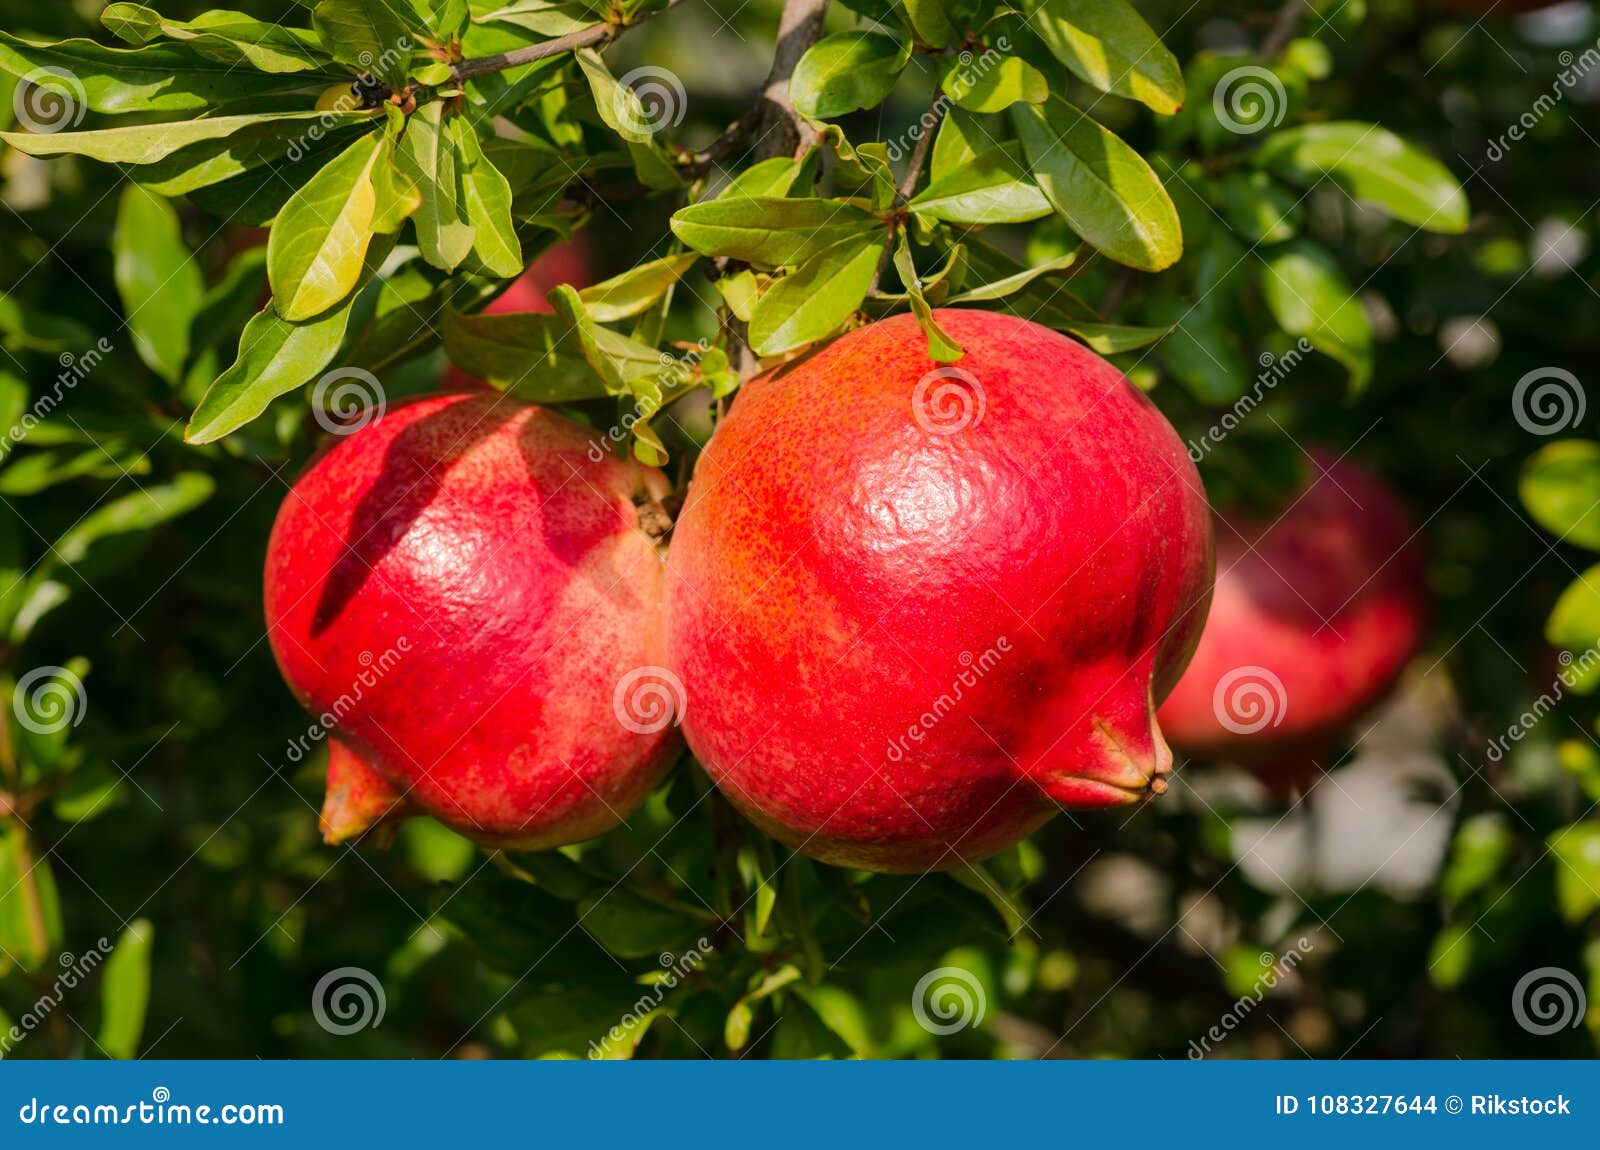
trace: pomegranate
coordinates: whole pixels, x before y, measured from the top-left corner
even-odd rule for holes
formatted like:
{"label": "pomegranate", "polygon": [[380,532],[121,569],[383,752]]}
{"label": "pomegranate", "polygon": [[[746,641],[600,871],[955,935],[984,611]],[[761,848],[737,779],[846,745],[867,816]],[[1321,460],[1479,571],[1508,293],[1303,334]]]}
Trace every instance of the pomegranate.
{"label": "pomegranate", "polygon": [[404,802],[481,843],[532,849],[573,843],[606,831],[636,808],[676,755],[673,708],[659,706],[664,672],[663,566],[652,534],[668,484],[660,472],[592,449],[591,432],[553,413],[494,394],[432,396],[400,406],[336,444],[312,464],[287,495],[271,533],[265,577],[265,606],[271,646],[289,686],[326,731],[336,731],[325,828],[330,838],[348,838]]}
{"label": "pomegranate", "polygon": [[914,318],[901,315],[845,335],[822,352],[746,384],[699,462],[668,560],[669,665],[686,689],[685,732],[691,747],[732,803],[776,838],[826,862],[881,871],[915,872],[979,860],[1018,841],[1060,809],[1128,804],[1161,789],[1172,758],[1153,720],[1154,706],[1179,676],[1200,630],[1211,570],[1209,514],[1197,475],[1172,427],[1116,369],[1077,343],[1021,319],[973,310],[941,310],[937,320],[967,351],[956,365],[935,364]]}
{"label": "pomegranate", "polygon": [[1388,487],[1367,469],[1319,450],[1310,453],[1311,480],[1276,514],[1265,518],[1242,514],[1217,517],[1217,578],[1210,614],[1193,661],[1159,712],[1160,723],[1175,746],[1198,757],[1225,759],[1253,767],[1268,783],[1283,789],[1303,788],[1325,766],[1338,735],[1388,693],[1423,637],[1428,611],[1423,558],[1411,517]]}

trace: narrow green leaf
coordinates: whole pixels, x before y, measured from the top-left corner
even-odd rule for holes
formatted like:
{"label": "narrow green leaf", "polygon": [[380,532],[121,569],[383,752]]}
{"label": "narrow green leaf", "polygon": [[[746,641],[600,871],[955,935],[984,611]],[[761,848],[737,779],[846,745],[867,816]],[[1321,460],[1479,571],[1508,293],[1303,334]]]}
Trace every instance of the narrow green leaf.
{"label": "narrow green leaf", "polygon": [[1279,326],[1290,335],[1305,337],[1314,347],[1344,364],[1349,372],[1351,388],[1359,393],[1370,379],[1373,358],[1372,333],[1369,320],[1338,267],[1327,253],[1308,243],[1298,241],[1270,251],[1263,259],[1261,283],[1263,297]]}
{"label": "narrow green leaf", "polygon": [[701,258],[698,253],[688,252],[668,256],[641,264],[620,275],[580,290],[579,296],[593,318],[599,323],[611,323],[639,315],[659,301]]}
{"label": "narrow green leaf", "polygon": [[796,265],[835,245],[885,229],[885,222],[859,206],[830,199],[754,197],[746,199],[704,201],[679,210],[671,220],[672,231],[688,246],[702,254],[732,258],[770,269]]}
{"label": "narrow green leaf", "polygon": [[981,154],[1005,142],[993,140],[990,125],[1004,121],[982,122],[975,115],[958,108],[952,108],[947,113],[938,130],[932,152],[929,178],[935,182],[968,163]]}
{"label": "narrow green leaf", "polygon": [[298,189],[281,211],[270,234],[268,245],[268,272],[276,311],[291,323],[313,318],[347,297],[360,279],[368,246],[372,239],[377,200],[372,171],[389,146],[384,136],[374,133],[360,139]]}
{"label": "narrow green leaf", "polygon": [[908,294],[913,312],[928,341],[930,359],[942,363],[956,362],[966,353],[940,326],[924,295],[921,282],[917,274],[909,242],[902,231],[894,256],[895,267]]}
{"label": "narrow green leaf", "polygon": [[980,225],[1026,222],[1050,215],[1054,208],[1040,189],[1028,179],[1021,162],[1021,146],[1014,142],[984,152],[932,181],[909,203],[913,211],[932,218],[961,224]]}
{"label": "narrow green leaf", "polygon": [[103,161],[141,165],[163,160],[184,148],[201,142],[225,139],[252,128],[307,124],[332,118],[338,126],[371,118],[375,113],[286,112],[214,117],[174,123],[144,124],[79,132],[57,132],[48,134],[0,132],[0,140],[28,154],[41,157],[63,154],[79,154]]}
{"label": "narrow green leaf", "polygon": [[1127,0],[1024,0],[1029,26],[1034,29],[1055,57],[1086,82],[1101,91],[1136,100],[1162,115],[1175,114],[1185,100],[1185,86],[1178,61]]}
{"label": "narrow green leaf", "polygon": [[512,217],[512,190],[505,176],[484,156],[475,130],[465,117],[456,117],[448,124],[454,139],[464,195],[466,217],[474,233],[473,258],[474,269],[498,278],[510,278],[522,273],[525,264]]}
{"label": "narrow green leaf", "polygon": [[881,33],[851,31],[825,36],[808,49],[795,68],[790,85],[791,99],[802,114],[813,119],[830,119],[855,111],[876,107],[886,99],[909,60],[909,46]]}
{"label": "narrow green leaf", "polygon": [[587,48],[576,52],[576,58],[589,84],[599,114],[604,123],[629,143],[649,143],[654,136],[654,125],[651,117],[635,92],[614,77],[597,51]]}
{"label": "narrow green leaf", "polygon": [[906,15],[920,43],[935,48],[951,47],[960,41],[962,31],[953,17],[949,0],[900,0]]}
{"label": "narrow green leaf", "polygon": [[386,0],[319,0],[312,12],[313,26],[336,60],[359,72],[373,75],[393,89],[402,88],[413,50],[417,47],[414,29],[409,27],[407,19]]}
{"label": "narrow green leaf", "polygon": [[1047,197],[1078,235],[1114,260],[1140,270],[1159,271],[1175,262],[1182,253],[1182,234],[1177,211],[1156,174],[1138,153],[1091,117],[1054,98],[1046,106],[1016,105],[1011,111],[1035,180]]}
{"label": "narrow green leaf", "polygon": [[[271,74],[207,59],[186,46],[177,44],[153,44],[135,48],[111,48],[87,39],[72,39],[50,44],[34,44],[0,30],[0,69],[22,78],[52,68],[61,81],[49,86],[59,95],[67,95],[67,103],[39,109],[51,128],[81,122],[83,109],[109,113],[142,112],[162,113],[208,110],[233,101],[255,101],[292,91],[314,82],[309,73]],[[329,73],[329,83],[339,78]]]}
{"label": "narrow green leaf", "polygon": [[191,443],[212,443],[261,415],[273,399],[307,383],[333,359],[343,341],[350,316],[351,301],[310,321],[294,323],[282,318],[270,303],[248,323],[241,337],[238,355],[233,365],[212,384],[191,419],[184,437]]}
{"label": "narrow green leaf", "polygon": [[396,163],[421,192],[422,202],[415,218],[418,243],[425,259],[436,267],[449,271],[461,264],[472,250],[475,238],[474,228],[467,220],[456,160],[456,148],[442,123],[443,103],[434,101],[424,105],[408,117],[406,131],[396,152]]}
{"label": "narrow green leaf", "polygon": [[103,968],[101,997],[102,1013],[98,1044],[111,1058],[130,1061],[136,1057],[144,1028],[150,991],[150,973],[154,928],[148,919],[137,919],[124,930]]}
{"label": "narrow green leaf", "polygon": [[[444,343],[450,359],[465,372],[535,402],[560,403],[612,394],[606,381],[591,367],[568,319],[551,314],[517,313],[496,315],[466,314],[447,309],[443,322]],[[624,384],[661,370],[660,351],[602,327],[594,327],[590,334],[597,348],[616,368]]]}
{"label": "narrow green leaf", "polygon": [[851,237],[825,249],[769,288],[757,303],[750,327],[752,346],[760,356],[780,355],[826,337],[847,322],[865,299],[882,252],[882,243],[875,238]]}
{"label": "narrow green leaf", "polygon": [[139,358],[170,383],[178,383],[188,354],[190,326],[205,291],[199,267],[183,241],[178,213],[166,200],[130,183],[121,194],[115,232],[113,236],[114,278]]}
{"label": "narrow green leaf", "polygon": [[1308,186],[1328,177],[1352,196],[1370,202],[1397,220],[1435,232],[1460,233],[1468,226],[1469,208],[1465,193],[1453,175],[1440,162],[1379,125],[1348,121],[1306,125],[1277,132],[1267,139],[1253,157],[1257,164],[1283,177]]}
{"label": "narrow green leaf", "polygon": [[191,21],[171,20],[147,6],[130,3],[112,3],[101,12],[101,23],[127,43],[142,44],[163,37],[185,42],[202,56],[225,63],[245,66],[265,73],[290,73],[327,67],[331,58],[321,49],[319,39],[311,31],[257,20],[241,12],[222,10],[207,11]]}

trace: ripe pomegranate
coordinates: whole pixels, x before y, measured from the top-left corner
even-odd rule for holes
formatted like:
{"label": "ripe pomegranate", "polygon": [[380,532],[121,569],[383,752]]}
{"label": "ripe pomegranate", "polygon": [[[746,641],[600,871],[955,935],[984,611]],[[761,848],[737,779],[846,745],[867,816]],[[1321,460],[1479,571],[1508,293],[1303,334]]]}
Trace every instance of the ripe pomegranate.
{"label": "ripe pomegranate", "polygon": [[1340,733],[1388,693],[1423,637],[1428,611],[1423,558],[1411,517],[1388,487],[1367,469],[1319,450],[1310,453],[1311,479],[1279,513],[1265,518],[1242,514],[1218,517],[1216,582],[1210,614],[1193,661],[1159,712],[1160,723],[1175,746],[1198,757],[1225,759],[1253,767],[1271,786],[1286,790],[1303,787],[1331,762],[1329,753]]}
{"label": "ripe pomegranate", "polygon": [[1153,720],[1154,705],[1178,678],[1200,629],[1211,570],[1209,514],[1197,475],[1170,424],[1116,369],[1077,343],[1018,318],[972,310],[941,310],[937,320],[967,351],[955,366],[935,364],[914,318],[902,315],[850,333],[814,356],[746,384],[700,461],[668,558],[669,663],[686,688],[685,731],[692,749],[733,804],[776,838],[827,862],[888,872],[915,872],[979,860],[1018,841],[1061,808],[1124,805],[1163,788],[1171,756]]}
{"label": "ripe pomegranate", "polygon": [[[594,282],[592,263],[584,233],[578,232],[572,239],[552,246],[538,256],[520,278],[483,309],[485,314],[495,315],[532,312],[547,314],[553,312],[547,300],[547,292],[564,283],[581,289]],[[441,382],[446,390],[486,387],[481,382],[450,363]]]}
{"label": "ripe pomegranate", "polygon": [[336,444],[309,467],[284,500],[271,534],[264,582],[270,643],[291,690],[345,746],[332,748],[328,837],[348,837],[389,812],[397,798],[483,843],[533,849],[577,842],[607,830],[631,812],[668,768],[678,746],[670,710],[649,709],[664,674],[663,570],[652,528],[669,485],[658,471],[591,450],[591,432],[553,413],[503,396],[481,394],[433,396],[400,406]]}

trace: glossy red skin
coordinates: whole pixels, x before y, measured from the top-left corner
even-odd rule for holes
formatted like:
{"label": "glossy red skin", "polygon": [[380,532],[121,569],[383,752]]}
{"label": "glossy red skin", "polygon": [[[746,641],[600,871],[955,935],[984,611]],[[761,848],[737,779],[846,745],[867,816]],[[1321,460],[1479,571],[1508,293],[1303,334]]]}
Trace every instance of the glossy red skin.
{"label": "glossy red skin", "polygon": [[[1331,764],[1328,753],[1343,730],[1387,695],[1424,636],[1429,611],[1424,560],[1415,525],[1406,509],[1380,479],[1358,464],[1318,451],[1312,453],[1313,476],[1305,489],[1273,517],[1219,516],[1216,531],[1217,574],[1210,615],[1190,667],[1158,713],[1162,727],[1175,747],[1200,757],[1221,758],[1255,767],[1265,779],[1302,785]],[[1228,730],[1213,702],[1223,678],[1239,667],[1264,667],[1282,683],[1281,708],[1273,687],[1253,701],[1237,695],[1230,714],[1236,725],[1255,726],[1263,714],[1249,708],[1257,701],[1272,708],[1274,719],[1252,734]],[[1233,691],[1264,678],[1252,675],[1236,679]]]}
{"label": "glossy red skin", "polygon": [[[570,240],[556,244],[537,257],[521,277],[483,309],[484,314],[495,315],[519,313],[551,314],[553,310],[547,300],[547,292],[564,283],[580,289],[593,283],[593,276],[587,242],[580,231]],[[474,387],[483,388],[485,384],[450,363],[441,382],[446,390]]]}
{"label": "glossy red skin", "polygon": [[639,527],[635,497],[659,498],[669,486],[658,472],[607,454],[591,459],[592,432],[545,410],[496,395],[440,395],[390,409],[381,420],[335,444],[302,475],[282,505],[269,542],[264,603],[272,648],[290,688],[314,715],[336,709],[341,696],[357,696],[335,725],[339,737],[378,770],[409,804],[482,843],[535,849],[581,841],[611,828],[641,802],[677,753],[673,727],[646,736],[624,728],[613,709],[614,688],[631,669],[664,663],[663,570],[655,542]]}
{"label": "glossy red skin", "polygon": [[[946,310],[937,319],[968,353],[956,366],[978,380],[986,399],[982,419],[951,435],[931,434],[913,416],[913,391],[935,364],[915,320],[903,315],[851,333],[808,360],[745,385],[699,463],[668,556],[669,663],[686,685],[685,732],[695,753],[733,804],[776,838],[826,862],[881,871],[918,872],[982,859],[1020,840],[1061,808],[1126,804],[1160,788],[1171,757],[1152,720],[1153,703],[1178,677],[1198,633],[1211,571],[1209,516],[1199,480],[1172,427],[1118,371],[1082,346],[1034,324],[986,312]],[[1002,636],[1012,648],[984,666]],[[945,713],[924,726],[918,717],[937,708]]]}

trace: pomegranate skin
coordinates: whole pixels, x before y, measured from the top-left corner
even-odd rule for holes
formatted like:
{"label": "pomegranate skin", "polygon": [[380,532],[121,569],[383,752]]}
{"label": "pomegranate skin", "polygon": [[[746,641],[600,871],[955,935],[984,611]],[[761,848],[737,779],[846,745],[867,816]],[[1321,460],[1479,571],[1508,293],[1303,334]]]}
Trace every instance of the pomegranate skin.
{"label": "pomegranate skin", "polygon": [[1158,715],[1172,744],[1197,757],[1225,759],[1253,767],[1264,779],[1302,787],[1329,764],[1329,752],[1340,733],[1388,693],[1423,639],[1429,614],[1424,559],[1410,515],[1387,486],[1367,469],[1319,450],[1310,453],[1313,478],[1289,504],[1272,517],[1217,516],[1217,575],[1210,615],[1192,662]]}
{"label": "pomegranate skin", "polygon": [[1121,805],[1163,788],[1171,756],[1153,721],[1153,703],[1176,681],[1198,634],[1211,574],[1209,515],[1197,475],[1170,424],[1116,369],[1080,345],[1027,321],[974,310],[943,310],[937,320],[967,351],[959,363],[941,368],[912,316],[896,317],[846,335],[813,357],[746,384],[701,459],[676,530],[668,564],[669,658],[688,696],[683,728],[692,749],[733,805],[778,839],[828,863],[887,872],[922,872],[980,860],[1022,839],[1061,808]]}
{"label": "pomegranate skin", "polygon": [[[663,570],[656,543],[641,529],[635,500],[659,499],[669,487],[658,471],[591,451],[591,432],[553,413],[505,397],[481,394],[433,396],[393,408],[375,423],[338,442],[306,469],[281,506],[269,543],[264,596],[269,639],[283,675],[298,699],[349,747],[334,786],[424,812],[483,844],[538,849],[590,839],[627,816],[662,776],[679,747],[670,718],[625,724],[615,699],[625,676],[664,664]],[[362,761],[383,777],[394,793],[359,775]]]}

